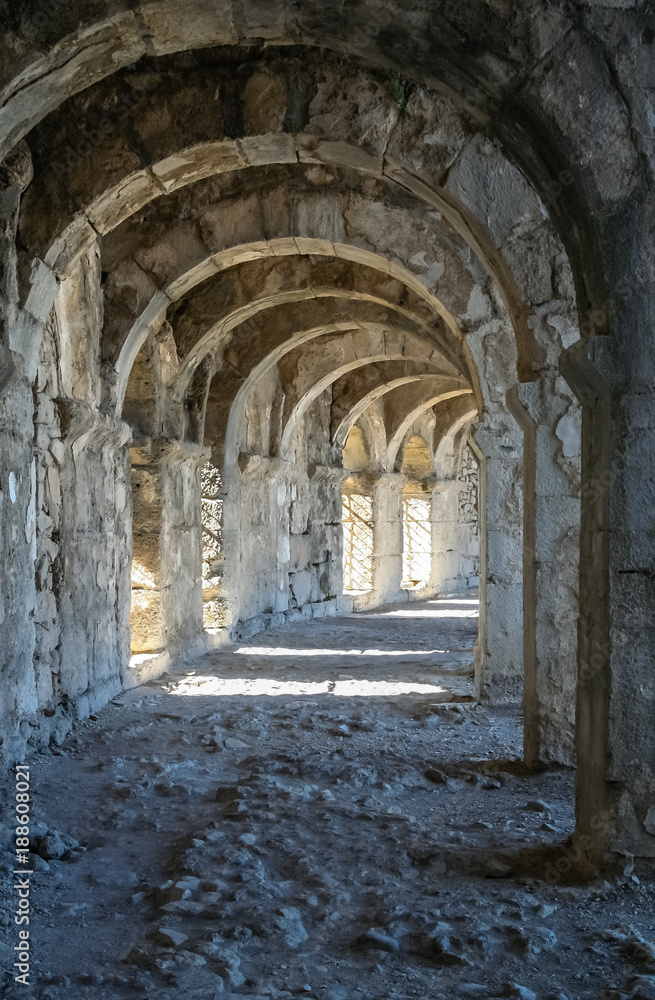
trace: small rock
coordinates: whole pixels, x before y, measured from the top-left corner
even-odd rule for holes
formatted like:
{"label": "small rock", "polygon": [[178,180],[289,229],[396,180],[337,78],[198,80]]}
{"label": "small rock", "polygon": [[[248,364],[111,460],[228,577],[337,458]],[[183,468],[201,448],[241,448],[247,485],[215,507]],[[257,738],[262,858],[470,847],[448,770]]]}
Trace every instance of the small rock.
{"label": "small rock", "polygon": [[537,1000],[537,996],[535,992],[517,983],[510,983],[506,988],[505,995],[512,998],[516,998],[516,1000]]}
{"label": "small rock", "polygon": [[68,852],[68,848],[57,831],[53,831],[49,830],[40,842],[38,853],[40,857],[47,861],[52,859],[59,860]]}
{"label": "small rock", "polygon": [[79,841],[75,838],[67,834],[62,833],[59,831],[57,831],[60,837],[65,845],[69,851],[79,850],[85,853],[86,849],[85,847],[80,847]]}
{"label": "small rock", "polygon": [[526,803],[525,808],[527,811],[540,812],[550,812],[550,807],[547,803],[542,800],[531,800]]}
{"label": "small rock", "polygon": [[189,939],[187,935],[172,928],[160,927],[157,931],[156,938],[162,945],[170,947],[177,948]]}
{"label": "small rock", "polygon": [[216,802],[227,803],[232,802],[238,799],[240,795],[240,790],[238,786],[219,786],[214,797]]}
{"label": "small rock", "polygon": [[453,935],[452,929],[448,923],[438,923],[429,939],[429,948],[433,957],[437,958],[442,964],[469,966],[473,964],[464,955],[461,950],[461,940]]}
{"label": "small rock", "polygon": [[543,952],[548,952],[553,951],[557,944],[557,938],[553,931],[545,927],[537,927],[531,930],[517,929],[517,933],[518,939],[525,950],[531,954],[537,955]]}
{"label": "small rock", "polygon": [[642,962],[655,962],[655,947],[651,942],[646,940],[641,933],[629,927],[626,933],[620,929],[616,929],[605,932],[602,936],[606,940],[613,941],[621,944],[624,952],[631,959]]}
{"label": "small rock", "polygon": [[484,877],[491,878],[505,878],[512,874],[513,869],[510,865],[497,858],[490,858],[485,864],[483,872]]}
{"label": "small rock", "polygon": [[362,941],[382,950],[394,953],[399,952],[399,942],[394,938],[371,928],[362,937]]}
{"label": "small rock", "polygon": [[655,1000],[655,976],[640,976],[633,977],[630,983],[630,1000]]}
{"label": "small rock", "polygon": [[246,979],[239,970],[240,962],[240,958],[234,949],[227,947],[223,944],[216,944],[211,954],[212,961],[216,969],[222,980],[230,986],[237,987],[242,986]]}
{"label": "small rock", "polygon": [[124,800],[131,796],[131,788],[129,784],[118,783],[112,786],[110,790],[112,797]]}
{"label": "small rock", "polygon": [[134,965],[145,968],[147,968],[153,965],[153,958],[141,948],[133,947],[124,960],[127,964]]}
{"label": "small rock", "polygon": [[176,887],[185,891],[195,891],[200,887],[201,881],[200,879],[194,876],[184,876],[174,882]]}
{"label": "small rock", "polygon": [[198,916],[205,911],[205,905],[200,902],[193,901],[189,899],[181,899],[166,903],[159,908],[164,912],[172,915],[189,916]]}
{"label": "small rock", "polygon": [[190,889],[180,886],[166,884],[160,887],[160,897],[167,903],[188,899],[190,897],[191,893]]}
{"label": "small rock", "polygon": [[640,933],[636,932],[627,938],[625,945],[625,951],[631,958],[637,961],[650,963],[655,961],[655,947],[651,941],[646,941]]}
{"label": "small rock", "polygon": [[643,825],[647,833],[651,835],[655,836],[655,806],[651,806],[648,811],[643,821]]}
{"label": "small rock", "polygon": [[296,908],[290,907],[282,907],[278,909],[278,914],[274,919],[274,924],[278,931],[282,933],[287,943],[290,948],[296,948],[309,937],[302,923],[300,911]]}
{"label": "small rock", "polygon": [[235,738],[229,737],[224,740],[224,744],[227,749],[234,750],[249,749],[249,745]]}
{"label": "small rock", "polygon": [[208,880],[203,880],[202,885],[203,892],[208,893],[215,893],[226,890],[229,888],[226,882],[216,879],[212,879]]}
{"label": "small rock", "polygon": [[185,964],[198,967],[206,965],[206,959],[201,955],[183,949],[178,951],[176,956],[176,960],[185,962]]}

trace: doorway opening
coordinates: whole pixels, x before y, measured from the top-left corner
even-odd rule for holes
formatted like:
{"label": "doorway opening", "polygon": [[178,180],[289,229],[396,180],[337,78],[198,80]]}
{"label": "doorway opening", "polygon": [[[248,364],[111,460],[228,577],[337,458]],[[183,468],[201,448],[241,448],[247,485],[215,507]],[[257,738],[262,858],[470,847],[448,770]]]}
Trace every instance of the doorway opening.
{"label": "doorway opening", "polygon": [[431,576],[432,548],[431,497],[428,493],[416,494],[406,489],[403,491],[402,504],[403,534],[402,577],[401,588],[406,589],[418,589],[428,586]]}

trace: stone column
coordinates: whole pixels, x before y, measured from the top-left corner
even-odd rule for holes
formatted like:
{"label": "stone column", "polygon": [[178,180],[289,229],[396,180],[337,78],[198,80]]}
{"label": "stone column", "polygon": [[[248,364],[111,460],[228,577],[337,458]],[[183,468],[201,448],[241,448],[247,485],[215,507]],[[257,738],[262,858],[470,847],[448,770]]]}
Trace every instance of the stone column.
{"label": "stone column", "polygon": [[15,239],[21,194],[31,178],[31,162],[27,145],[22,141],[0,165],[0,428],[0,565],[4,568],[0,585],[0,669],[3,681],[0,697],[0,716],[1,756],[8,760],[19,753],[26,733],[20,733],[20,721],[34,713],[39,706],[39,693],[33,665],[35,649],[35,626],[33,614],[37,599],[35,583],[36,533],[36,467],[33,455],[34,427],[34,403],[32,373],[26,372],[28,365],[19,352]]}
{"label": "stone column", "polygon": [[210,452],[198,446],[181,442],[156,441],[147,447],[132,449],[133,532],[132,606],[130,618],[132,634],[132,652],[139,653],[167,651],[171,654],[195,651],[202,643],[202,539],[200,471]]}
{"label": "stone column", "polygon": [[458,501],[460,489],[460,484],[457,479],[448,479],[438,483],[432,493],[432,546],[431,589],[437,594],[451,593],[459,589],[460,583],[458,582],[460,561]]}
{"label": "stone column", "polygon": [[508,405],[523,430],[524,481],[523,640],[524,664],[524,761],[529,766],[553,762],[569,765],[574,763],[574,746],[577,639],[580,504],[579,495],[580,410],[563,379],[552,371],[536,382],[523,384],[508,393]]}
{"label": "stone column", "polygon": [[403,475],[392,473],[381,473],[375,481],[373,492],[373,586],[377,603],[382,604],[397,601],[401,596],[403,537],[402,512],[402,490],[405,480]]}
{"label": "stone column", "polygon": [[160,470],[148,447],[131,448],[132,532],[132,593],[130,613],[131,649],[133,654],[154,653],[163,652],[166,644],[159,556],[161,528],[163,520],[163,509]]}
{"label": "stone column", "polygon": [[226,597],[232,618],[232,625],[250,621],[252,630],[271,624],[271,616],[285,613],[289,606],[289,524],[292,519],[295,533],[301,533],[308,523],[309,505],[306,495],[296,489],[292,500],[287,463],[278,458],[271,458],[258,455],[242,455],[238,470],[225,470],[224,539],[226,557],[225,578]]}
{"label": "stone column", "polygon": [[4,389],[16,371],[10,348],[14,339],[12,335],[16,326],[18,295],[16,242],[21,195],[32,179],[33,173],[30,153],[26,142],[21,140],[0,165],[0,392]]}
{"label": "stone column", "polygon": [[61,641],[58,691],[77,704],[80,717],[99,707],[123,687],[129,659],[129,574],[131,549],[130,520],[129,457],[127,445],[130,435],[129,425],[107,417],[79,402],[59,400],[63,436],[60,473],[62,502],[59,539],[58,598],[61,632]]}
{"label": "stone column", "polygon": [[502,426],[488,426],[484,423],[478,425],[471,443],[480,462],[480,611],[479,634],[475,651],[476,694],[480,700],[492,704],[515,704],[521,702],[523,677],[522,579],[522,485],[521,448],[518,431]]}
{"label": "stone column", "polygon": [[167,645],[169,652],[193,654],[201,649],[203,642],[203,633],[201,485],[200,474],[202,466],[209,458],[210,450],[184,442],[170,442],[162,449],[160,461],[163,502],[160,553],[160,570]]}
{"label": "stone column", "polygon": [[340,467],[310,464],[307,469],[311,506],[308,525],[308,531],[310,543],[311,589],[312,613],[314,617],[336,614],[343,586],[343,558],[341,516],[342,512],[342,486],[345,476],[344,470]]}
{"label": "stone column", "polygon": [[655,469],[655,391],[652,384],[655,365],[649,324],[643,320],[650,315],[652,296],[633,291],[622,305],[620,327],[612,337],[596,337],[567,351],[561,369],[583,406],[580,575],[580,608],[576,726],[576,839],[593,863],[623,855],[655,858],[655,690],[653,666],[655,587],[655,527],[653,522]]}

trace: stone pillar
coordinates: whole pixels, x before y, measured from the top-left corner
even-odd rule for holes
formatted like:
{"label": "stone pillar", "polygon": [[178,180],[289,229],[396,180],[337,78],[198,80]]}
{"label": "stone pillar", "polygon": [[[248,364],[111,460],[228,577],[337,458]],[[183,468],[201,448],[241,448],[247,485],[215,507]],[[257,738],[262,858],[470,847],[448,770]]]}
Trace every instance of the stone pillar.
{"label": "stone pillar", "polygon": [[237,623],[258,619],[260,628],[271,622],[258,617],[285,613],[289,606],[289,549],[290,519],[295,533],[302,533],[308,524],[309,504],[305,491],[292,490],[288,480],[288,466],[283,460],[259,455],[242,455],[237,471],[226,468],[224,483],[227,495],[224,505],[225,583],[226,598],[234,627]]}
{"label": "stone pillar", "polygon": [[633,292],[622,305],[620,328],[613,337],[598,337],[568,350],[562,364],[563,373],[583,406],[580,577],[580,608],[576,729],[576,841],[594,864],[621,854],[655,858],[655,686],[653,682],[653,609],[655,605],[655,528],[653,520],[655,469],[655,392],[652,385],[655,360],[646,317],[650,315],[652,297]]}
{"label": "stone pillar", "polygon": [[432,493],[432,556],[431,588],[437,595],[456,591],[460,585],[458,581],[460,560],[459,543],[459,528],[458,503],[460,484],[457,479],[448,479],[438,483]]}
{"label": "stone pillar", "polygon": [[521,702],[523,677],[522,578],[522,460],[518,431],[502,426],[488,426],[483,423],[478,425],[471,443],[480,462],[480,612],[479,633],[475,651],[476,694],[480,700],[492,704],[516,704]]}
{"label": "stone pillar", "polygon": [[163,652],[166,645],[159,557],[161,528],[163,520],[163,508],[160,470],[148,447],[131,448],[132,530],[132,595],[130,613],[131,647],[133,654]]}
{"label": "stone pillar", "polygon": [[516,392],[508,392],[508,405],[523,430],[524,483],[523,638],[524,666],[524,761],[529,766],[553,762],[569,765],[574,763],[575,696],[576,684],[580,504],[579,493],[580,411],[563,379],[553,372],[535,382],[518,385]]}
{"label": "stone pillar", "polygon": [[202,466],[208,459],[210,451],[199,446],[182,442],[170,442],[162,451],[160,460],[163,501],[160,559],[160,571],[163,596],[163,610],[168,651],[172,653],[193,653],[199,649],[203,640],[203,632],[201,487],[200,474]]}
{"label": "stone pillar", "polygon": [[33,173],[30,153],[26,141],[20,141],[0,165],[0,392],[7,385],[15,371],[15,361],[12,357],[10,347],[12,343],[12,328],[16,326],[18,295],[16,239],[21,195],[32,179]]}
{"label": "stone pillar", "polygon": [[130,528],[129,455],[127,445],[130,427],[118,420],[108,418],[81,403],[59,400],[63,431],[60,475],[62,504],[59,540],[58,595],[61,635],[58,693],[76,703],[80,717],[101,706],[122,688],[129,659],[129,574],[131,547]]}
{"label": "stone pillar", "polygon": [[375,481],[373,495],[373,587],[377,603],[382,604],[398,600],[401,595],[403,538],[402,511],[402,490],[405,480],[403,475],[392,473],[381,473]]}
{"label": "stone pillar", "polygon": [[133,653],[168,651],[172,654],[192,651],[202,643],[202,538],[200,471],[210,452],[196,445],[161,441],[144,448],[132,448],[133,538],[131,631]]}
{"label": "stone pillar", "polygon": [[308,526],[310,545],[311,590],[312,612],[314,617],[335,614],[343,587],[343,558],[341,516],[342,512],[342,486],[345,476],[344,470],[340,467],[310,464],[307,469],[309,481],[310,510]]}
{"label": "stone pillar", "polygon": [[20,721],[33,714],[39,706],[39,693],[33,665],[35,649],[35,624],[33,614],[37,598],[35,583],[36,534],[36,467],[33,455],[34,423],[34,399],[30,373],[26,374],[25,359],[18,352],[16,256],[15,240],[21,194],[31,178],[31,162],[27,145],[22,141],[0,165],[0,428],[0,565],[4,568],[0,585],[0,669],[3,681],[0,693],[0,755],[7,761],[19,753],[25,737],[31,734],[26,723],[20,728]]}
{"label": "stone pillar", "polygon": [[35,650],[35,624],[33,616],[37,596],[35,584],[36,532],[36,467],[33,458],[33,396],[29,385],[24,379],[12,378],[3,390],[0,402],[0,419],[2,423],[0,438],[0,563],[4,570],[0,582],[0,669],[3,680],[0,696],[0,716],[1,756],[9,760],[20,752],[19,721],[38,710],[38,697],[33,662]]}

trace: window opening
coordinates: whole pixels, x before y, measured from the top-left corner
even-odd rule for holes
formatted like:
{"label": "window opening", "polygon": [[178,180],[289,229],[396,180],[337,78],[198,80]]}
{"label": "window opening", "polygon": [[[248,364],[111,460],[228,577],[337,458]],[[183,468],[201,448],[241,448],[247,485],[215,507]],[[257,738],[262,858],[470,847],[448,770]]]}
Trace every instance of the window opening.
{"label": "window opening", "polygon": [[211,463],[207,463],[201,470],[201,497],[203,626],[208,631],[215,631],[228,624],[223,581],[225,562],[223,543],[223,485],[220,471]]}
{"label": "window opening", "polygon": [[431,498],[427,496],[405,495],[403,499],[403,576],[401,586],[405,589],[417,588],[429,585],[430,580],[432,543],[431,526]]}
{"label": "window opening", "polygon": [[343,555],[343,586],[345,592],[355,592],[370,591],[373,586],[373,524],[372,497],[364,494],[344,493],[342,499]]}

